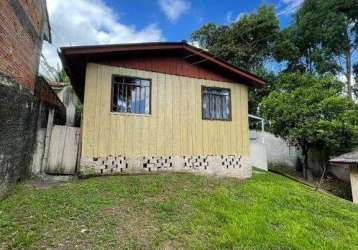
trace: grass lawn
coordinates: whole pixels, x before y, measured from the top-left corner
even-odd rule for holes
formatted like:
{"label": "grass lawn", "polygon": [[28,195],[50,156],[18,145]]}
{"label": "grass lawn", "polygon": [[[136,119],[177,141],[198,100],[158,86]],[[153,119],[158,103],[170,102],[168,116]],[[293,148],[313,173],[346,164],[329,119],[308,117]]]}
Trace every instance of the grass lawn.
{"label": "grass lawn", "polygon": [[81,180],[55,187],[47,188],[35,187],[29,184],[19,184],[11,195],[0,203],[0,249],[16,248],[23,249],[108,249],[115,248],[138,249],[166,248],[203,249],[225,248],[246,249],[358,249],[358,206],[329,195],[316,192],[289,179],[270,173],[254,174],[252,179],[244,181],[225,178],[209,178],[184,174],[168,174],[145,176],[123,176],[103,177]]}

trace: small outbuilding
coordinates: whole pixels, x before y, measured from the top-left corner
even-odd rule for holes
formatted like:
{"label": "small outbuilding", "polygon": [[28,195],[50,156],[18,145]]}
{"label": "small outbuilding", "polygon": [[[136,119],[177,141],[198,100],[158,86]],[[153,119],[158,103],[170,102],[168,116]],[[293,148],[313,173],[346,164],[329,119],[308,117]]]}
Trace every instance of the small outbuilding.
{"label": "small outbuilding", "polygon": [[264,86],[265,81],[257,76],[221,60],[207,52],[182,42],[172,43],[152,43],[67,47],[61,48],[60,56],[73,88],[83,104],[83,111],[80,164],[79,171],[81,175],[103,175],[107,174],[152,172],[166,170],[246,178],[251,176],[251,167],[249,163],[248,100],[248,88]]}
{"label": "small outbuilding", "polygon": [[352,192],[353,202],[358,204],[358,149],[357,149],[352,152],[345,154],[339,156],[330,160],[329,162],[333,165],[337,167],[348,167],[349,169],[350,175],[350,179]]}

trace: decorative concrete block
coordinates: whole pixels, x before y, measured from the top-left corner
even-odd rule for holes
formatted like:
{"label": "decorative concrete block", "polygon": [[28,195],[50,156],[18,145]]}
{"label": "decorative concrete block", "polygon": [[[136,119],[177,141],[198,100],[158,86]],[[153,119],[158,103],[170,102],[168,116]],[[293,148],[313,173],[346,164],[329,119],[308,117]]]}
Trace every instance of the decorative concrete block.
{"label": "decorative concrete block", "polygon": [[251,168],[247,157],[243,157],[240,155],[206,155],[184,156],[155,156],[133,157],[128,157],[117,155],[119,156],[95,157],[84,157],[81,159],[80,174],[84,176],[93,175],[108,175],[130,173],[148,173],[162,171],[187,172],[204,175],[229,176],[240,178],[247,178],[251,176]]}

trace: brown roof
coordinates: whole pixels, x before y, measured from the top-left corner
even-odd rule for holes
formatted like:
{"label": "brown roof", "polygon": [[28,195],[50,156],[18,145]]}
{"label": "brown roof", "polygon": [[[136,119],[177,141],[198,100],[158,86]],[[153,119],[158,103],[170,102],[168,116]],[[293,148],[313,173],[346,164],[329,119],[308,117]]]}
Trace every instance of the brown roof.
{"label": "brown roof", "polygon": [[43,77],[39,76],[36,83],[34,93],[40,100],[48,105],[58,109],[59,111],[65,115],[66,111],[66,109],[64,105],[57,95],[48,83],[46,79]]}
{"label": "brown roof", "polygon": [[49,85],[53,88],[62,88],[67,86],[68,84],[69,83],[59,82],[49,82]]}
{"label": "brown roof", "polygon": [[332,163],[349,164],[358,164],[358,148],[353,151],[336,157],[330,160],[329,162]]}
{"label": "brown roof", "polygon": [[262,86],[265,84],[265,80],[247,71],[241,69],[224,61],[205,51],[187,44],[186,42],[160,42],[156,43],[119,44],[111,45],[81,46],[66,47],[62,47],[59,54],[65,69],[78,96],[83,100],[83,93],[85,77],[85,72],[86,64],[90,62],[100,62],[105,63],[114,58],[119,58],[131,56],[140,62],[139,58],[149,55],[161,55],[161,56],[174,54],[187,61],[196,66],[205,67],[212,71],[219,72],[224,76],[233,82],[237,81],[252,86]]}

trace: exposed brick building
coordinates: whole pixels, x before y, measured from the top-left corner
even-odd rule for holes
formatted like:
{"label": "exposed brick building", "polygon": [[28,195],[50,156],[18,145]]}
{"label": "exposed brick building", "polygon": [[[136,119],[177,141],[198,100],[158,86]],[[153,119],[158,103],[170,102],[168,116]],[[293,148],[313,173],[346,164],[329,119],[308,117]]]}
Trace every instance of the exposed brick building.
{"label": "exposed brick building", "polygon": [[35,84],[38,71],[40,57],[43,40],[51,42],[50,28],[48,18],[45,0],[1,0],[0,5],[0,72],[15,79],[17,83],[28,89],[33,93],[35,88]]}
{"label": "exposed brick building", "polygon": [[46,127],[47,114],[49,109],[56,109],[63,112],[65,108],[43,78],[38,77],[39,64],[43,40],[51,42],[50,28],[46,5],[46,0],[0,0],[0,197],[6,192],[11,184],[28,176],[33,156],[33,153],[36,142],[36,134],[39,126]]}

